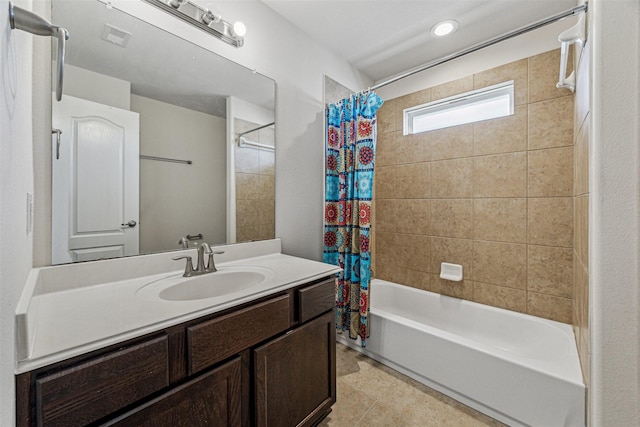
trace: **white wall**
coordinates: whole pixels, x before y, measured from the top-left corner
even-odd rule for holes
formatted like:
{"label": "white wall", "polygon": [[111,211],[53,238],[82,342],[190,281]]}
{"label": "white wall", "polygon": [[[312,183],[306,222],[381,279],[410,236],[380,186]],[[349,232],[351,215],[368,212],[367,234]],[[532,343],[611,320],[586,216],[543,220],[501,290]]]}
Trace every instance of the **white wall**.
{"label": "white wall", "polygon": [[126,110],[130,110],[130,105],[131,83],[130,82],[67,64],[65,67],[63,93],[72,96],[115,107]]}
{"label": "white wall", "polygon": [[131,110],[140,113],[140,154],[193,161],[192,165],[149,160],[140,160],[140,253],[147,253],[179,249],[177,242],[181,236],[203,234],[205,243],[217,244],[226,242],[226,120],[218,117],[136,95],[131,95]]}
{"label": "white wall", "polygon": [[[32,234],[27,234],[26,209],[26,192],[33,192],[32,146],[32,88],[31,84],[32,68],[32,36],[22,32],[9,30],[8,11],[8,0],[0,0],[0,170],[0,425],[9,426],[14,424],[15,405],[14,400],[14,372],[15,362],[14,311],[25,281],[32,265]],[[16,6],[30,10],[30,5],[18,0]]]}
{"label": "white wall", "polygon": [[[335,103],[349,96],[354,91],[346,87],[339,82],[334,80],[329,76],[324,75],[324,100],[325,104]],[[326,128],[326,122],[325,125]]]}
{"label": "white wall", "polygon": [[590,287],[591,381],[590,400],[590,417],[592,426],[637,426],[640,420],[640,146],[640,4],[637,0],[591,0],[589,4],[592,26],[592,135],[590,183]]}
{"label": "white wall", "polygon": [[274,111],[248,102],[238,98],[233,98],[233,103],[234,107],[233,112],[234,116],[227,119],[232,120],[236,118],[261,125],[272,123],[275,119]]}

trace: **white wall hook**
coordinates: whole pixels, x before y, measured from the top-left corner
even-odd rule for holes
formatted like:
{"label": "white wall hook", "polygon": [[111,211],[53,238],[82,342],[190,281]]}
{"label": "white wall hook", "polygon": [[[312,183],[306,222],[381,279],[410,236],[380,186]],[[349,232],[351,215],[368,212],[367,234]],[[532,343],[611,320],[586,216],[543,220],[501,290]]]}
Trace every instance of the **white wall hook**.
{"label": "white wall hook", "polygon": [[570,45],[575,43],[579,47],[583,46],[585,39],[585,31],[584,14],[582,14],[575,25],[561,33],[558,39],[561,43],[561,52],[559,76],[559,80],[555,87],[560,88],[566,88],[573,92],[575,91],[575,73],[573,70],[568,77],[566,75],[568,58]]}

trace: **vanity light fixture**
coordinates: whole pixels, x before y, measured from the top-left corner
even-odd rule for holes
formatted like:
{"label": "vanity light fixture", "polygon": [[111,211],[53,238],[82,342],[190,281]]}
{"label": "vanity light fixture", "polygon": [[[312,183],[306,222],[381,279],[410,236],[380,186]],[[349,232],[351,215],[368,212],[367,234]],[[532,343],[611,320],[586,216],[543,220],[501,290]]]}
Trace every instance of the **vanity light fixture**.
{"label": "vanity light fixture", "polygon": [[246,28],[244,24],[240,22],[236,22],[232,24],[222,18],[221,14],[217,11],[202,7],[188,0],[143,0],[146,2],[161,9],[202,30],[237,48],[242,47],[244,43],[244,36],[246,33]]}
{"label": "vanity light fixture", "polygon": [[430,31],[431,34],[436,37],[443,37],[452,33],[456,31],[459,25],[457,21],[453,20],[446,20],[438,23],[433,26]]}
{"label": "vanity light fixture", "polygon": [[246,33],[246,27],[243,22],[238,21],[233,24],[232,31],[235,35],[239,37],[243,37]]}

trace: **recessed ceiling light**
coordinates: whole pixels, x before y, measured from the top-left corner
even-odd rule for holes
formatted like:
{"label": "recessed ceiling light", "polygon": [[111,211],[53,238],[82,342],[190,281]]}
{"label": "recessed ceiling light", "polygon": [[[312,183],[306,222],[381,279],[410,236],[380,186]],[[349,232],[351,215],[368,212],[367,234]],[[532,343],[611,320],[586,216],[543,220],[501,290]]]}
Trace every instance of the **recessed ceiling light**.
{"label": "recessed ceiling light", "polygon": [[450,34],[456,31],[458,27],[458,22],[454,20],[446,20],[441,22],[440,22],[435,25],[431,28],[430,33],[434,36],[438,37],[442,37]]}

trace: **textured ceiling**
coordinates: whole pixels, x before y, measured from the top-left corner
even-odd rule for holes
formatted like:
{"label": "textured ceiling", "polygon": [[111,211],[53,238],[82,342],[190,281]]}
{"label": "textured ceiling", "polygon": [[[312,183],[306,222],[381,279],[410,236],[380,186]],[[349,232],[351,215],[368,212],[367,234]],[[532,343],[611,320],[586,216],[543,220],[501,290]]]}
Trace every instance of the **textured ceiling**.
{"label": "textured ceiling", "polygon": [[[404,72],[447,55],[576,6],[576,0],[260,0],[317,41],[345,59],[375,81]],[[459,29],[449,37],[437,38],[430,35],[430,28],[436,23],[446,19],[454,19],[459,22]]]}

